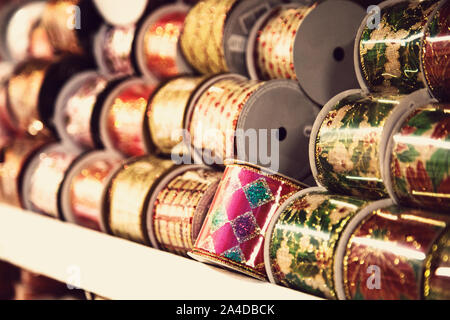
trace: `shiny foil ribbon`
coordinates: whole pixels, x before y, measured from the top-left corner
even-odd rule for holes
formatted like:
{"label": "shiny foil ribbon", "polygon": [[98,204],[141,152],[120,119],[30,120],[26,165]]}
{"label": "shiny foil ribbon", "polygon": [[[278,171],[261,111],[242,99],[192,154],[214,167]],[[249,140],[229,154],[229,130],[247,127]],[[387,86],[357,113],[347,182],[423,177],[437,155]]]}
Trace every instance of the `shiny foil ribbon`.
{"label": "shiny foil ribbon", "polygon": [[275,11],[271,15],[259,30],[254,53],[254,58],[259,79],[267,80],[272,79],[292,79],[297,80],[297,76],[295,72],[294,61],[294,42],[296,37],[297,31],[300,27],[304,19],[316,6],[316,3],[311,6],[300,5],[296,8],[281,7]]}
{"label": "shiny foil ribbon", "polygon": [[[99,119],[95,119],[94,115],[99,96],[105,89],[108,83],[106,78],[96,73],[90,73],[86,75],[81,74],[82,79],[80,80],[76,77],[69,82],[62,92],[61,105],[57,107],[61,113],[59,119],[62,123],[56,125],[61,136],[68,139],[81,148],[94,149],[98,144],[98,131],[98,126],[95,122]],[[58,128],[60,125],[61,129]]]}
{"label": "shiny foil ribbon", "polygon": [[230,75],[217,80],[210,85],[199,97],[195,102],[191,117],[187,119],[189,133],[192,146],[197,150],[202,150],[203,155],[207,155],[208,158],[215,159],[217,163],[223,163],[223,159],[234,158],[236,151],[235,137],[236,135],[237,123],[245,104],[249,99],[265,82],[255,81]]}
{"label": "shiny foil ribbon", "polygon": [[284,201],[304,187],[291,180],[269,172],[253,165],[236,162],[228,162],[226,168],[215,197],[193,249],[190,255],[197,260],[220,265],[230,269],[238,271],[262,280],[267,278],[264,266],[263,250],[265,238],[265,233],[270,222],[276,211]]}
{"label": "shiny foil ribbon", "polygon": [[354,231],[348,243],[344,259],[344,286],[347,299],[382,300],[403,300],[407,299],[416,300],[423,299],[423,284],[426,268],[427,256],[431,253],[433,245],[450,222],[448,216],[440,215],[422,211],[394,206],[390,206],[375,211],[361,223]]}
{"label": "shiny foil ribbon", "polygon": [[162,159],[152,156],[146,156],[134,159],[124,165],[113,177],[107,188],[107,192],[105,196],[104,203],[103,219],[107,232],[116,236],[144,244],[150,245],[149,235],[146,222],[147,216],[148,199],[152,191],[162,176],[172,169],[175,165],[172,161]]}
{"label": "shiny foil ribbon", "polygon": [[402,121],[400,126],[391,134],[391,148],[386,152],[392,152],[386,167],[390,169],[389,180],[391,187],[391,196],[401,204],[446,212],[450,212],[450,168],[449,164],[450,152],[450,105],[440,104],[430,104],[419,108],[409,113],[408,117]]}
{"label": "shiny foil ribbon", "polygon": [[356,70],[361,72],[363,80],[361,84],[373,92],[383,92],[387,94],[407,94],[425,87],[425,78],[421,69],[420,56],[421,46],[425,25],[438,5],[438,0],[426,0],[422,1],[403,1],[384,5],[381,10],[381,18],[378,28],[370,28],[366,18],[362,25],[362,32],[357,41],[359,45],[359,57],[360,63]]}
{"label": "shiny foil ribbon", "polygon": [[431,254],[427,260],[427,268],[425,272],[424,295],[425,299],[434,300],[450,300],[450,272],[449,274],[450,266],[450,234],[448,229],[438,242],[433,245]]}
{"label": "shiny foil ribbon", "polygon": [[158,194],[155,202],[153,206],[152,219],[157,245],[161,249],[176,254],[186,256],[188,252],[192,249],[202,226],[205,218],[221,177],[222,173],[213,171],[206,168],[188,169],[188,170],[173,178]]}
{"label": "shiny foil ribbon", "polygon": [[149,103],[147,114],[147,122],[152,143],[164,154],[171,154],[173,149],[183,141],[184,118],[191,97],[196,89],[197,89],[204,79],[203,77],[197,77],[183,76],[169,81],[155,92]]}
{"label": "shiny foil ribbon", "polygon": [[33,59],[19,64],[15,69],[8,82],[7,90],[9,105],[12,114],[20,131],[29,133],[34,136],[44,129],[44,125],[42,119],[39,109],[39,97],[46,74],[51,64],[49,61]]}
{"label": "shiny foil ribbon", "polygon": [[95,46],[97,63],[104,74],[115,75],[132,75],[134,71],[131,60],[131,56],[132,46],[135,35],[136,25],[124,26],[116,26],[104,25],[97,36]]}
{"label": "shiny foil ribbon", "polygon": [[151,95],[156,88],[156,84],[139,79],[129,79],[121,83],[110,94],[103,107],[100,126],[101,133],[103,142],[105,146],[118,151],[128,156],[139,156],[147,153],[146,145],[144,139],[144,124],[147,105]]}
{"label": "shiny foil ribbon", "polygon": [[[180,69],[179,60],[184,58],[180,56],[179,43],[180,34],[182,32],[188,9],[188,7],[182,6],[174,6],[171,10],[168,6],[164,13],[157,17],[149,16],[151,23],[147,25],[144,21],[145,30],[140,30],[143,34],[142,44],[139,49],[143,52],[137,52],[137,55],[143,55],[137,59],[143,59],[144,74],[148,73],[158,78],[163,79],[173,77],[185,72],[185,70]],[[156,15],[157,11],[154,14]]]}
{"label": "shiny foil ribbon", "polygon": [[321,297],[329,299],[336,299],[335,266],[335,252],[342,234],[353,217],[369,204],[369,202],[356,198],[348,196],[332,194],[321,188],[311,188],[299,192],[291,198],[279,209],[267,231],[265,252],[266,268],[271,282]]}
{"label": "shiny foil ribbon", "polygon": [[31,165],[28,170],[32,170],[29,184],[27,197],[29,204],[28,210],[38,212],[56,218],[61,218],[62,214],[60,208],[60,192],[63,181],[70,166],[79,154],[76,152],[71,152],[61,149],[50,147],[36,155],[36,166]]}
{"label": "shiny foil ribbon", "polygon": [[35,139],[15,139],[13,142],[2,149],[3,158],[0,164],[0,178],[1,200],[4,202],[17,207],[25,207],[21,193],[20,187],[22,183],[24,171],[27,164],[34,155],[46,142],[45,140]]}
{"label": "shiny foil ribbon", "polygon": [[76,224],[95,230],[103,230],[101,219],[104,192],[109,181],[113,174],[119,167],[123,160],[119,155],[113,153],[103,152],[93,152],[88,154],[81,159],[72,167],[66,179],[61,196],[63,201],[62,208],[65,219]]}
{"label": "shiny foil ribbon", "polygon": [[368,95],[359,90],[351,90],[335,97],[322,110],[315,123],[310,144],[310,154],[313,173],[318,184],[334,192],[371,199],[376,199],[387,197],[387,191],[382,176],[381,159],[384,159],[384,148],[380,145],[385,124],[395,108],[400,104],[401,96],[384,97],[373,95]]}
{"label": "shiny foil ribbon", "polygon": [[441,101],[449,102],[450,96],[450,62],[448,57],[450,56],[450,17],[450,3],[447,1],[442,1],[440,6],[437,11],[429,22],[425,31],[422,48],[422,68],[429,88],[434,96]]}
{"label": "shiny foil ribbon", "polygon": [[211,74],[229,71],[224,54],[223,40],[225,23],[233,7],[239,0],[205,0],[199,2],[191,9],[186,18],[184,29],[181,35],[180,44],[186,59],[196,70],[204,74]]}

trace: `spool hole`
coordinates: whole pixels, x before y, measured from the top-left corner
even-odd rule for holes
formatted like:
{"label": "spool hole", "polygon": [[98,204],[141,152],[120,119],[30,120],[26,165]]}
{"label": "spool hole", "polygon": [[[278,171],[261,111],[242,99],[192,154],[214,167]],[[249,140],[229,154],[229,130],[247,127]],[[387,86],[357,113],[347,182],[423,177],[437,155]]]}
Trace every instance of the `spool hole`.
{"label": "spool hole", "polygon": [[341,47],[336,47],[333,52],[333,56],[336,61],[342,61],[345,57],[345,52],[343,48]]}
{"label": "spool hole", "polygon": [[278,130],[278,132],[277,137],[279,141],[283,141],[285,140],[287,136],[287,132],[286,128],[282,127],[281,126]]}

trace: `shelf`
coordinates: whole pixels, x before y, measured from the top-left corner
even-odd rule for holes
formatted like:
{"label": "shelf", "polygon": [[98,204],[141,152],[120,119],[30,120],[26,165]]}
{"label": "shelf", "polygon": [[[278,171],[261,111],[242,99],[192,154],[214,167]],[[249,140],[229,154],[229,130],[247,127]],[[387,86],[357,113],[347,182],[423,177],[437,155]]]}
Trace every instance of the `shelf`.
{"label": "shelf", "polygon": [[303,293],[250,278],[168,253],[150,248],[128,241],[66,223],[8,206],[0,205],[0,259],[63,282],[78,283],[74,280],[79,273],[79,284],[81,288],[107,298],[114,299],[190,300],[194,299],[213,300],[312,300],[317,298]]}

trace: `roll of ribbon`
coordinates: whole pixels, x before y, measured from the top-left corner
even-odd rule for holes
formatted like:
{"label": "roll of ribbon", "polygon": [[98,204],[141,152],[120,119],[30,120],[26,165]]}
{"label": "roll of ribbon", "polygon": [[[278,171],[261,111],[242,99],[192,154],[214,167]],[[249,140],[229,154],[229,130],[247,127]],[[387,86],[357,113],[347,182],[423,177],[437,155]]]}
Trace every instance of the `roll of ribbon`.
{"label": "roll of ribbon", "polygon": [[198,71],[205,74],[211,74],[223,72],[232,72],[247,75],[247,69],[245,59],[246,43],[251,29],[256,20],[273,7],[282,3],[282,0],[269,0],[265,1],[255,0],[242,1],[238,0],[204,0],[197,3],[189,13],[185,22],[185,26],[180,39],[181,48],[188,62]]}
{"label": "roll of ribbon", "polygon": [[179,39],[189,7],[179,3],[162,7],[153,12],[139,23],[134,44],[134,58],[137,65],[137,69],[145,76],[152,78],[154,77],[162,79],[173,77],[181,74],[190,73],[191,69],[185,60],[179,46]]}
{"label": "roll of ribbon", "polygon": [[340,298],[355,299],[397,300],[410,299],[423,299],[423,286],[427,257],[432,251],[433,244],[448,226],[450,221],[448,216],[435,214],[414,209],[409,209],[391,205],[379,208],[370,215],[354,229],[349,231],[351,235],[350,240],[340,248],[344,252],[343,263],[343,273],[344,287],[339,290],[338,294]]}
{"label": "roll of ribbon", "polygon": [[96,36],[95,40],[94,51],[96,61],[102,73],[114,76],[123,75],[132,75],[134,72],[131,59],[132,46],[135,35],[136,25],[122,26],[112,26],[104,24]]}
{"label": "roll of ribbon", "polygon": [[183,134],[185,114],[191,97],[195,91],[205,79],[204,77],[183,76],[170,80],[161,86],[153,95],[149,103],[146,116],[146,121],[149,129],[146,140],[157,148],[164,154],[171,154],[173,149],[178,145],[183,142]]}
{"label": "roll of ribbon", "polygon": [[317,118],[313,128],[310,143],[310,160],[312,172],[318,184],[325,187],[331,191],[363,197],[369,199],[379,199],[387,196],[386,184],[383,178],[384,164],[389,136],[399,117],[392,116],[397,109],[405,110],[428,103],[432,101],[424,90],[408,96],[389,96],[373,94],[367,94],[360,90],[351,90],[338,95],[327,103]]}
{"label": "roll of ribbon", "polygon": [[156,88],[157,84],[151,81],[133,78],[112,82],[107,88],[105,93],[106,97],[101,108],[100,121],[100,137],[104,146],[110,149],[116,150],[127,156],[138,156],[146,154],[148,150],[144,140],[145,130],[145,115],[149,99]]}
{"label": "roll of ribbon", "polygon": [[102,146],[99,135],[99,117],[102,100],[100,95],[106,88],[108,81],[105,77],[95,72],[88,71],[77,74],[68,81],[60,92],[56,102],[54,123],[59,136],[63,140],[72,143],[80,148],[91,149]]}
{"label": "roll of ribbon", "polygon": [[164,177],[158,185],[150,198],[147,216],[147,226],[150,233],[150,238],[153,247],[184,256],[192,249],[202,226],[212,200],[214,196],[222,174],[223,173],[214,171],[205,166],[197,165],[186,165],[180,167]]}
{"label": "roll of ribbon", "polygon": [[[364,9],[358,4],[345,0],[327,0],[312,3],[305,2],[281,6],[273,9],[260,18],[252,28],[247,45],[247,66],[252,79],[291,79],[298,80],[307,95],[317,103],[323,105],[331,98],[340,92],[357,87],[358,83],[355,72],[353,55],[354,45],[354,37],[365,14]],[[330,77],[336,80],[330,82]]]}
{"label": "roll of ribbon", "polygon": [[46,30],[51,43],[55,50],[59,52],[77,54],[92,54],[93,43],[95,35],[103,23],[103,18],[92,1],[88,0],[48,0],[42,18],[43,24]]}
{"label": "roll of ribbon", "polygon": [[[336,291],[340,280],[338,276],[341,266],[335,258],[335,253],[342,235],[347,226],[360,220],[379,206],[380,202],[371,203],[354,197],[331,194],[323,188],[310,188],[301,191],[290,198],[279,208],[267,230],[264,252],[264,259],[269,279],[272,282],[328,299],[337,299]],[[392,203],[389,199],[380,203]]]}
{"label": "roll of ribbon", "polygon": [[391,133],[384,161],[383,177],[390,195],[397,203],[408,206],[417,207],[444,212],[450,212],[450,106],[445,104],[430,104],[421,105],[411,110],[399,109],[392,117],[392,122],[396,123]]}
{"label": "roll of ribbon", "polygon": [[25,209],[63,220],[64,218],[61,208],[61,188],[69,168],[74,162],[79,155],[79,150],[70,150],[63,145],[58,144],[54,144],[46,147],[36,154],[27,167],[24,173],[23,182],[21,188],[21,196],[24,202]]}
{"label": "roll of ribbon", "polygon": [[241,272],[262,280],[268,278],[264,268],[263,249],[265,238],[265,232],[275,212],[283,202],[295,193],[304,188],[301,184],[295,181],[273,173],[259,167],[245,163],[232,161],[228,163],[216,194],[199,235],[192,251],[189,255],[200,261],[216,264]]}
{"label": "roll of ribbon", "polygon": [[18,124],[19,129],[23,132],[27,132],[32,135],[36,135],[41,132],[45,132],[45,128],[52,128],[53,125],[51,121],[54,114],[55,104],[58,94],[67,80],[77,73],[93,68],[93,63],[89,60],[79,56],[67,56],[55,62],[51,62],[46,60],[36,59],[28,60],[17,65],[8,83],[7,92],[11,111]]}
{"label": "roll of ribbon", "polygon": [[422,66],[424,75],[429,88],[434,97],[442,101],[448,102],[450,98],[450,72],[448,55],[450,55],[450,43],[449,39],[450,35],[450,3],[442,0],[440,6],[434,14],[432,19],[430,19],[426,28],[422,46]]}
{"label": "roll of ribbon", "polygon": [[2,201],[11,205],[24,208],[25,206],[24,200],[21,193],[21,188],[25,171],[30,161],[48,141],[36,139],[14,139],[12,143],[1,149],[3,156],[0,165],[0,187],[2,194]]}
{"label": "roll of ribbon", "polygon": [[7,97],[7,84],[8,80],[12,73],[13,69],[13,65],[9,63],[5,62],[5,63],[0,62],[0,127],[2,132],[6,132],[11,134],[15,133],[19,134],[17,128],[17,124],[14,118],[10,109]]}
{"label": "roll of ribbon", "polygon": [[424,1],[386,1],[380,5],[381,11],[380,22],[378,26],[373,24],[373,13],[369,14],[363,21],[356,38],[355,51],[356,70],[361,87],[374,92],[384,92],[384,94],[407,94],[425,87],[425,78],[421,68],[420,58],[421,46],[423,39],[425,25],[438,5],[438,0],[426,0]]}
{"label": "roll of ribbon", "polygon": [[112,176],[120,166],[123,161],[122,157],[118,154],[105,151],[94,151],[79,157],[68,172],[62,185],[61,198],[61,206],[64,220],[95,230],[105,230],[101,218],[104,195],[107,186]]}
{"label": "roll of ribbon", "polygon": [[448,230],[446,232],[438,242],[433,245],[432,252],[427,261],[427,268],[425,272],[424,295],[425,299],[434,300],[450,300],[450,276],[449,272],[450,268],[450,234]]}
{"label": "roll of ribbon", "polygon": [[266,82],[250,81],[240,76],[232,74],[213,76],[201,86],[191,98],[185,121],[186,134],[185,141],[189,141],[197,153],[198,157],[203,159],[206,164],[222,164],[224,159],[233,158],[254,163],[300,180],[304,179],[310,175],[307,153],[302,151],[307,149],[311,127],[319,110],[317,106],[308,98],[303,93],[296,82],[291,80],[273,80]]}
{"label": "roll of ribbon", "polygon": [[34,0],[30,1],[20,1],[12,2],[6,10],[0,14],[1,27],[0,41],[3,45],[3,55],[11,60],[20,61],[31,57],[38,58],[51,58],[53,55],[53,49],[50,44],[45,31],[40,23],[45,5],[45,1],[39,0]]}
{"label": "roll of ribbon", "polygon": [[147,225],[147,214],[148,200],[161,177],[166,174],[172,169],[176,167],[174,163],[169,160],[165,160],[152,156],[146,156],[133,159],[123,165],[119,171],[115,173],[108,185],[105,197],[102,217],[107,233],[143,244],[150,245],[150,240]]}

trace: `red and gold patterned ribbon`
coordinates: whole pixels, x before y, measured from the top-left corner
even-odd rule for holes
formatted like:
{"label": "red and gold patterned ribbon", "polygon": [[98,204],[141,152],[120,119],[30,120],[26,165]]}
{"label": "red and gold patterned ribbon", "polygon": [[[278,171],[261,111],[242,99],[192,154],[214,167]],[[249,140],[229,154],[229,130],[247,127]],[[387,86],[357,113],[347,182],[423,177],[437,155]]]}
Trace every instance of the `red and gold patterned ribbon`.
{"label": "red and gold patterned ribbon", "polygon": [[186,256],[187,252],[191,250],[200,230],[221,176],[221,173],[203,169],[192,169],[176,177],[169,182],[159,193],[153,209],[153,213],[154,229],[157,241],[161,249],[177,254]]}
{"label": "red and gold patterned ribbon", "polygon": [[446,232],[438,242],[433,245],[432,252],[427,261],[427,268],[425,272],[424,293],[425,299],[434,300],[450,300],[450,233],[448,229]]}
{"label": "red and gold patterned ribbon", "polygon": [[260,79],[268,80],[269,79],[297,79],[294,66],[294,57],[293,53],[294,47],[294,43],[297,32],[306,16],[316,7],[316,3],[312,6],[300,5],[296,8],[280,8],[273,12],[258,32],[257,42],[255,48],[254,56],[257,72]]}

